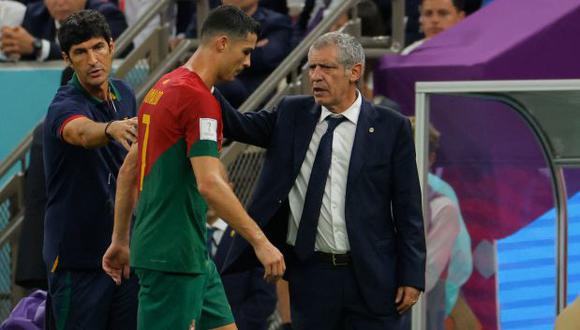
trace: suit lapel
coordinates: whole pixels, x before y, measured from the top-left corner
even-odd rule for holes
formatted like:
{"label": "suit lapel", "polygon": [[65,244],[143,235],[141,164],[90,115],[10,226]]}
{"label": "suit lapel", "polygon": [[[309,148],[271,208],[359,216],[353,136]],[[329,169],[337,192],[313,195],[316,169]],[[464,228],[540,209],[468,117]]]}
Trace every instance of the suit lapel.
{"label": "suit lapel", "polygon": [[363,99],[356,130],[350,161],[347,182],[347,192],[351,185],[355,182],[369,154],[371,153],[369,148],[373,145],[372,140],[374,134],[375,110],[368,102]]}
{"label": "suit lapel", "polygon": [[321,108],[318,104],[314,104],[308,111],[297,111],[297,115],[295,116],[294,147],[293,170],[293,174],[297,175],[298,172],[305,158],[305,155],[308,149],[312,136],[320,116]]}
{"label": "suit lapel", "polygon": [[232,245],[233,236],[232,234],[233,230],[228,226],[223,234],[219,244],[217,248],[216,253],[214,257],[214,261],[218,270],[221,270],[222,266],[223,266],[230,249]]}

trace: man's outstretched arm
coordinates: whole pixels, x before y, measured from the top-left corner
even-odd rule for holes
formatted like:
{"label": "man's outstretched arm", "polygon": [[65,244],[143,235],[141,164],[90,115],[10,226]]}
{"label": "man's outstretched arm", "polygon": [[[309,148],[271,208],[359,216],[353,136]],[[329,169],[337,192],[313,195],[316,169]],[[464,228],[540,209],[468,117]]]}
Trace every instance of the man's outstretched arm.
{"label": "man's outstretched arm", "polygon": [[137,179],[138,170],[137,168],[138,148],[136,142],[131,147],[119,171],[117,181],[115,205],[114,218],[114,225],[111,244],[105,253],[102,260],[102,269],[114,280],[117,285],[121,284],[122,277],[129,278],[130,271],[129,262],[129,250],[131,217],[138,198]]}
{"label": "man's outstretched arm", "polygon": [[136,142],[137,126],[137,118],[133,118],[122,120],[117,120],[106,123],[95,122],[88,118],[84,117],[80,117],[70,121],[63,127],[62,136],[65,141],[70,144],[83,147],[88,149],[97,148],[106,145],[112,139],[116,140],[124,147],[129,150],[132,143]]}
{"label": "man's outstretched arm", "polygon": [[224,175],[225,171],[221,162],[218,158],[207,156],[200,156],[190,158],[195,175],[199,191],[206,201],[215,211],[218,217],[223,219],[235,230],[251,244],[259,260],[264,267],[265,271],[264,277],[268,280],[274,281],[280,278],[283,274],[285,270],[285,265],[283,256],[279,250],[271,244],[257,224],[247,213],[234,193]]}

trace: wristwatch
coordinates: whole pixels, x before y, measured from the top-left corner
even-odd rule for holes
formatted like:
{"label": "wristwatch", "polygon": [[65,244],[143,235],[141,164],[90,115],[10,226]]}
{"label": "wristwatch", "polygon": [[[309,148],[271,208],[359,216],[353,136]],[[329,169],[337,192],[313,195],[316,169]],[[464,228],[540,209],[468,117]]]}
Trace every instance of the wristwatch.
{"label": "wristwatch", "polygon": [[38,38],[35,38],[33,41],[33,53],[36,58],[40,58],[42,50],[42,40]]}

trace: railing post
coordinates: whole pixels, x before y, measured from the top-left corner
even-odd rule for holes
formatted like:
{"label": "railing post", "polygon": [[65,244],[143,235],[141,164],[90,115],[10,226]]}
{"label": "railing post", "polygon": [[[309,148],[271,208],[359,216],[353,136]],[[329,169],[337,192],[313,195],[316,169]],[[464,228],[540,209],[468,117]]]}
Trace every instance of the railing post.
{"label": "railing post", "polygon": [[207,0],[197,0],[197,10],[196,14],[197,20],[197,36],[195,37],[199,38],[201,31],[203,23],[208,14],[210,9],[209,6],[209,1]]}
{"label": "railing post", "polygon": [[567,204],[567,198],[566,185],[562,166],[555,165],[553,170],[554,178],[553,182],[555,193],[555,199],[557,215],[556,224],[557,222],[556,249],[556,316],[567,306],[567,290],[568,278],[567,274],[568,256],[567,248],[568,246],[568,227]]}
{"label": "railing post", "polygon": [[[428,163],[428,138],[430,115],[430,105],[428,93],[416,93],[415,100],[415,133],[416,159],[422,196],[422,206],[424,223],[429,217],[429,208],[427,196],[427,176],[429,164]],[[426,310],[428,307],[426,303],[426,297],[427,293],[423,293],[412,309],[412,316],[411,330],[422,330],[426,329]]]}
{"label": "railing post", "polygon": [[405,0],[391,0],[392,6],[392,30],[391,28],[393,40],[391,46],[391,50],[397,52],[403,49],[405,42]]}

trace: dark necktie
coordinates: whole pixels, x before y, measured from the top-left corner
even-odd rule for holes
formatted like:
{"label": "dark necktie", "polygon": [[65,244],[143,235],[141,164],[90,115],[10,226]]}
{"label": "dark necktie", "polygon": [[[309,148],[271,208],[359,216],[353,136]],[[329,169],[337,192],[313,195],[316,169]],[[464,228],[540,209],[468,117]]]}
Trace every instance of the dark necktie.
{"label": "dark necktie", "polygon": [[346,119],[344,116],[336,117],[328,116],[326,120],[328,124],[328,128],[320,141],[313,165],[305,197],[304,206],[297,234],[295,245],[295,251],[296,255],[300,260],[305,261],[313,254],[317,228],[323,196],[330,167],[332,152],[333,133],[335,128]]}
{"label": "dark necktie", "polygon": [[215,229],[211,227],[207,227],[206,230],[207,234],[206,232],[207,237],[206,238],[206,242],[208,254],[211,258],[213,255],[212,251],[213,243],[213,235],[215,231]]}

